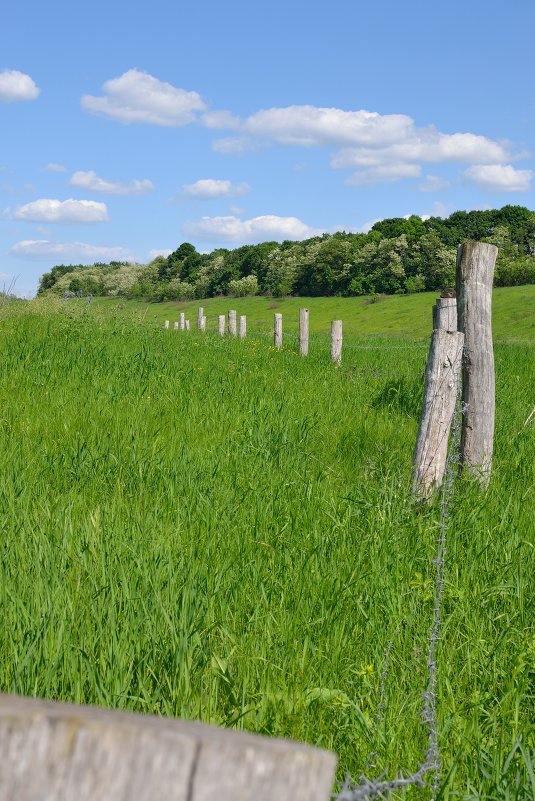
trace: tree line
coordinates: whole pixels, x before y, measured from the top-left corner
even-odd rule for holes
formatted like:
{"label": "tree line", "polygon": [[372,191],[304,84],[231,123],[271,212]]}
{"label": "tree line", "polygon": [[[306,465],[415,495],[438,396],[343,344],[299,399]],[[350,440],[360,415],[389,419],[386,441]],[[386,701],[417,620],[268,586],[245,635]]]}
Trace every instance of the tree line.
{"label": "tree line", "polygon": [[159,256],[146,265],[123,262],[97,263],[90,265],[56,265],[41,277],[38,294],[91,293],[95,295],[112,295],[157,301],[177,299],[183,300],[221,295],[242,296],[256,295],[347,296],[408,293],[437,290],[454,285],[457,244],[467,240],[491,242],[499,247],[494,285],[501,286],[535,283],[535,213],[524,207],[508,205],[498,210],[458,211],[446,218],[434,217],[424,220],[417,216],[386,219],[374,224],[368,233],[337,233],[318,236],[302,241],[267,242],[230,249],[219,248],[209,253],[199,253],[192,244],[184,242],[167,257]]}

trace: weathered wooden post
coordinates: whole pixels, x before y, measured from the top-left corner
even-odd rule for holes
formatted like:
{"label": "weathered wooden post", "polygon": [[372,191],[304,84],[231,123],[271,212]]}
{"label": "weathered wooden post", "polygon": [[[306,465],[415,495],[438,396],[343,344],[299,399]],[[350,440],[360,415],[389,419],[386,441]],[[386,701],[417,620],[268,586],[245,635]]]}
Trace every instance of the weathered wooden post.
{"label": "weathered wooden post", "polygon": [[199,329],[202,333],[206,331],[206,316],[202,315],[199,321],[198,322]]}
{"label": "weathered wooden post", "polygon": [[230,335],[235,337],[237,335],[236,314],[236,310],[228,310],[228,330]]}
{"label": "weathered wooden post", "polygon": [[277,350],[280,350],[282,347],[282,313],[274,313],[274,345]]}
{"label": "weathered wooden post", "polygon": [[225,336],[226,320],[225,315],[219,315],[218,318],[218,332],[220,336]]}
{"label": "weathered wooden post", "polygon": [[180,314],[180,330],[184,330],[185,328],[185,314],[186,313],[182,312]]}
{"label": "weathered wooden post", "polygon": [[185,321],[185,329],[186,331],[190,331],[190,321],[191,320],[187,319]]}
{"label": "weathered wooden post", "polygon": [[165,320],[164,324],[164,328],[166,329],[170,329],[169,328],[170,321],[169,320]]}
{"label": "weathered wooden post", "polygon": [[246,336],[246,316],[244,315],[240,315],[239,322],[239,337],[243,340]]}
{"label": "weathered wooden post", "polygon": [[341,364],[342,358],[342,320],[335,320],[331,322],[331,358],[337,365]]}
{"label": "weathered wooden post", "polygon": [[438,328],[433,331],[425,376],[424,398],[420,422],[413,459],[412,488],[414,495],[425,498],[429,497],[442,483],[446,464],[449,434],[455,409],[462,357],[464,333]]}
{"label": "weathered wooden post", "polygon": [[0,694],[0,752],[2,756],[0,775],[0,800],[5,801],[125,801],[207,801],[326,801],[330,798],[336,763],[335,754],[286,740],[281,740],[194,722]]}
{"label": "weathered wooden post", "polygon": [[463,410],[460,461],[485,487],[489,481],[492,464],[495,412],[495,381],[491,318],[493,274],[498,250],[493,244],[469,241],[458,247],[456,270],[458,327],[464,334],[464,343],[462,365],[463,388],[462,392]]}
{"label": "weathered wooden post", "polygon": [[202,319],[204,315],[204,311],[203,307],[198,307],[197,324],[197,326],[199,330],[203,330],[201,327]]}
{"label": "weathered wooden post", "polygon": [[179,325],[178,321],[175,321],[173,324],[173,329],[174,331],[178,331],[179,327]]}
{"label": "weathered wooden post", "polygon": [[439,297],[432,311],[433,317],[433,330],[439,328],[451,331],[457,331],[457,302],[455,297]]}
{"label": "weathered wooden post", "polygon": [[299,315],[299,354],[303,356],[308,356],[309,325],[309,311],[305,308],[301,308]]}

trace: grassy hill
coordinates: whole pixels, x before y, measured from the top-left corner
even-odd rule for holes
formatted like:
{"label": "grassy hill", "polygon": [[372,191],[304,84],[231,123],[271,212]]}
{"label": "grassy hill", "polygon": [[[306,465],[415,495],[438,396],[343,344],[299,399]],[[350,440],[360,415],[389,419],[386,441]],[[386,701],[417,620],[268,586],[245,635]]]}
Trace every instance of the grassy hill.
{"label": "grassy hill", "polygon": [[[283,313],[283,327],[294,342],[298,327],[299,309],[304,306],[310,310],[310,332],[318,335],[329,336],[331,319],[343,319],[344,335],[351,338],[382,336],[409,339],[428,339],[431,331],[431,309],[438,295],[433,292],[410,295],[382,296],[378,298],[293,298],[277,299],[257,297],[247,298],[210,298],[205,300],[184,302],[173,301],[147,304],[142,301],[95,297],[91,302],[100,308],[108,310],[119,307],[122,313],[131,313],[147,322],[163,325],[165,319],[176,320],[182,310],[191,318],[192,327],[196,325],[198,307],[203,306],[207,319],[207,330],[217,331],[217,317],[231,309],[247,316],[249,333],[270,335],[273,327],[273,313]],[[535,284],[525,286],[497,288],[493,290],[493,332],[496,341],[535,341]],[[79,301],[67,301],[73,305]],[[87,301],[81,299],[81,306]]]}

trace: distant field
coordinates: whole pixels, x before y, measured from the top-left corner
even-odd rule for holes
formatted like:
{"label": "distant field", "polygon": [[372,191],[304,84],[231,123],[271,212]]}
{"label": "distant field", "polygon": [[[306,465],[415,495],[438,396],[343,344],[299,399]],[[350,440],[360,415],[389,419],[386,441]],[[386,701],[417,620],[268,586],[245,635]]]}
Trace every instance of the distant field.
{"label": "distant field", "polygon": [[[0,309],[0,690],[190,718],[306,741],[338,751],[341,778],[347,769],[357,778],[372,759],[375,774],[413,771],[425,752],[427,734],[420,718],[426,677],[425,650],[432,616],[435,542],[440,522],[440,503],[423,508],[410,500],[410,468],[421,403],[433,294],[390,298],[370,305],[364,299],[204,300],[210,330],[205,336],[195,330],[197,303],[151,305],[107,299],[14,303]],[[497,421],[494,472],[487,494],[458,479],[448,520],[447,568],[439,660],[439,740],[443,763],[440,798],[532,801],[535,794],[535,534],[535,422],[524,424],[535,403],[535,286],[495,290]],[[252,336],[244,342],[215,335],[217,316],[232,307],[247,315]],[[348,342],[341,369],[329,361],[327,335],[333,317],[343,318]],[[314,338],[309,359],[295,353],[297,311],[307,304]],[[273,311],[282,311],[291,338],[281,354],[271,349],[269,335]],[[186,309],[194,327],[189,335],[163,330],[163,319],[175,319]],[[404,798],[429,799],[429,790],[413,789]]]}
{"label": "distant field", "polygon": [[[381,336],[417,339],[429,337],[431,329],[431,309],[439,293],[421,293],[411,295],[387,296],[373,303],[367,298],[303,298],[269,299],[261,297],[253,298],[213,298],[200,301],[147,304],[140,301],[125,301],[114,298],[95,298],[93,302],[106,308],[121,303],[126,311],[142,314],[147,322],[163,323],[165,319],[176,320],[183,310],[195,325],[198,305],[202,305],[208,318],[208,330],[217,330],[217,316],[235,307],[238,314],[247,314],[249,331],[260,333],[271,333],[274,312],[282,312],[284,330],[295,335],[298,327],[299,308],[305,307],[310,309],[310,331],[328,336],[332,319],[343,319],[345,334],[352,337]],[[494,289],[493,298],[493,329],[496,341],[535,341],[535,285]]]}

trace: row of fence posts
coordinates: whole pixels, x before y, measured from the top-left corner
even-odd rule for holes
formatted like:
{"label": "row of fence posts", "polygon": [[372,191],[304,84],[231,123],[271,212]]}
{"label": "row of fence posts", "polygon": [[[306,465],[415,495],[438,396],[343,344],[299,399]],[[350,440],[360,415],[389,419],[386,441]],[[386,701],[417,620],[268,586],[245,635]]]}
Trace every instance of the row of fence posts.
{"label": "row of fence posts", "polygon": [[[239,316],[239,326],[236,310],[229,310],[227,315],[218,315],[218,332],[221,337],[227,333],[234,337],[245,338],[247,334],[247,321],[245,315]],[[299,314],[299,331],[298,336],[299,354],[307,357],[309,349],[309,309],[301,308]],[[341,364],[343,336],[341,320],[333,320],[331,324],[331,359],[337,364]],[[281,313],[274,313],[273,335],[274,347],[278,350],[282,350],[283,342],[283,317]],[[185,313],[181,312],[179,322],[174,322],[173,330],[190,330],[190,321],[185,318]],[[206,331],[206,318],[203,307],[198,308],[197,326],[200,331]],[[170,321],[165,319],[164,328],[169,329]]]}
{"label": "row of fence posts", "polygon": [[486,487],[489,481],[492,463],[495,413],[495,382],[491,319],[493,276],[498,249],[494,245],[478,242],[468,242],[458,246],[455,297],[440,297],[433,309],[433,330],[425,377],[423,405],[413,461],[413,492],[417,497],[428,498],[441,486],[446,466],[449,436],[459,392],[462,386],[462,411],[459,465]]}

